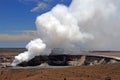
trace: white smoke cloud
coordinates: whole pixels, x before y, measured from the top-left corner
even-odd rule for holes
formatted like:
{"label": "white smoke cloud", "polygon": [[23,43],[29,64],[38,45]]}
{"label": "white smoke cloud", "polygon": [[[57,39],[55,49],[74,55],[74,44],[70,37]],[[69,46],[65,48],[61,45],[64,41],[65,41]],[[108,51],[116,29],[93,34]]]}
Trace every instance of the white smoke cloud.
{"label": "white smoke cloud", "polygon": [[70,9],[70,10],[77,20],[81,29],[81,31],[91,33],[94,37],[94,39],[83,44],[83,45],[87,47],[86,49],[93,50],[120,50],[120,45],[119,47],[120,39],[120,34],[119,29],[120,29],[119,25],[120,19],[120,9],[119,11],[120,7],[119,5],[120,1],[118,0],[98,0],[100,1],[96,0],[76,0],[76,1],[74,0],[71,5],[69,9]]}
{"label": "white smoke cloud", "polygon": [[[34,44],[34,46],[30,45],[28,45],[32,43],[30,42],[27,46],[28,50],[28,51],[19,55],[15,57],[16,64],[23,61],[27,61],[38,55],[41,55],[41,51],[42,52],[48,49],[59,48],[63,48],[67,50],[72,49],[78,49],[83,48],[86,50],[120,50],[119,41],[120,43],[120,34],[119,30],[120,30],[119,24],[120,20],[120,16],[119,11],[120,7],[118,3],[120,3],[120,1],[118,0],[77,0],[73,0],[70,6],[68,7],[67,7],[63,5],[58,5],[54,7],[51,11],[41,15],[37,17],[36,22],[38,36],[40,39],[40,44],[37,43],[39,45],[36,45],[36,39],[31,42]],[[35,46],[40,46],[36,49],[35,50],[36,47]],[[24,57],[25,57],[24,60],[20,60]],[[42,47],[43,45],[47,45],[43,47]]]}
{"label": "white smoke cloud", "polygon": [[22,53],[17,56],[15,56],[15,60],[13,61],[12,66],[15,66],[20,63],[24,61],[28,61],[36,56],[40,55],[44,55],[42,52],[45,50],[46,46],[45,42],[44,44],[43,41],[40,39],[36,39],[30,42],[26,45],[26,49],[29,51],[24,51],[26,52]]}
{"label": "white smoke cloud", "polygon": [[92,35],[85,33],[84,33],[80,31],[80,26],[79,28],[78,23],[77,21],[71,13],[69,13],[69,11],[67,7],[63,5],[58,5],[52,9],[51,12],[46,13],[40,16],[38,16],[36,21],[37,31],[40,36],[40,37],[47,45],[47,47],[52,48],[50,49],[57,47],[61,48],[65,48],[69,49],[71,46],[71,48],[76,45],[74,44],[80,42],[84,42],[84,40],[88,38],[93,38]]}

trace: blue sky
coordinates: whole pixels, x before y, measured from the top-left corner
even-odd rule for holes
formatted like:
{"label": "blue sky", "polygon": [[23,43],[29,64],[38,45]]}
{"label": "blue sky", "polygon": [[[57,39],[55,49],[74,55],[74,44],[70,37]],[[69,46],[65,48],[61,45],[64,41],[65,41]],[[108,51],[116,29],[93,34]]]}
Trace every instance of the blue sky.
{"label": "blue sky", "polygon": [[3,47],[23,47],[32,39],[37,37],[36,34],[35,29],[36,31],[35,23],[36,17],[46,12],[47,12],[52,9],[55,5],[59,4],[63,4],[67,6],[71,3],[71,0],[0,0],[0,45],[1,49]]}

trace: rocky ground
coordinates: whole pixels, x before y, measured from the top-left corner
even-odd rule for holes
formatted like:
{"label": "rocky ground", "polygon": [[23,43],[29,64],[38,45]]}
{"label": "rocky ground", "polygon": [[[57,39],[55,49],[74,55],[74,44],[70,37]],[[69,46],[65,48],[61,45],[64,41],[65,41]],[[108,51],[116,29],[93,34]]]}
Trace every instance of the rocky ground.
{"label": "rocky ground", "polygon": [[[96,60],[98,60],[97,63],[106,63],[103,61],[107,60],[108,62],[105,64],[93,65],[86,66],[84,65],[80,65],[68,67],[64,66],[65,67],[57,66],[50,66],[46,63],[41,64],[41,65],[29,67],[17,67],[13,68],[9,66],[10,64],[13,60],[15,55],[16,55],[20,52],[22,52],[26,49],[0,49],[0,64],[3,65],[8,65],[7,67],[2,66],[0,69],[0,80],[120,80],[120,64],[118,63],[113,63],[116,61],[106,58],[101,59],[101,57],[99,57],[95,58],[90,56],[86,57],[87,54],[88,56],[88,53],[82,56],[78,57],[77,57],[77,61],[76,58],[76,57],[72,58],[70,57],[67,59],[66,59],[63,57],[59,58],[61,57],[56,58],[58,59],[57,63],[58,62],[62,63],[58,60],[61,60],[61,58],[63,62],[66,61],[70,63],[71,64],[78,64],[76,63],[82,64],[88,62],[86,63],[93,61],[92,63],[96,64]],[[89,53],[93,55],[97,55],[114,56],[118,57],[120,56],[120,52],[91,52]],[[48,58],[42,60],[55,60],[57,59],[53,57]],[[110,60],[111,62],[112,60],[112,64],[108,64]],[[68,60],[73,60],[72,62]],[[37,59],[32,60],[33,61]]]}
{"label": "rocky ground", "polygon": [[85,66],[72,67],[66,68],[62,68],[46,69],[36,69],[38,68],[32,69],[16,69],[6,68],[0,69],[0,80],[120,80],[120,64],[106,64],[104,65]]}

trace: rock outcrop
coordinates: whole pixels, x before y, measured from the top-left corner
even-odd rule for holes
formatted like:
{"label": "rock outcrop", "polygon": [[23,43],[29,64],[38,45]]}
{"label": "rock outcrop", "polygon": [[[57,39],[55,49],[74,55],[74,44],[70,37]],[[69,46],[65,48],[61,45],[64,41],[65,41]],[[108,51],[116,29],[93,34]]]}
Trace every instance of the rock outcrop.
{"label": "rock outcrop", "polygon": [[92,65],[107,64],[120,63],[120,60],[118,59],[117,59],[110,57],[97,56],[91,55],[50,55],[48,56],[37,56],[31,60],[27,62],[20,63],[19,66],[36,66],[41,65],[45,63],[49,65],[50,66],[77,66],[86,65],[87,66]]}

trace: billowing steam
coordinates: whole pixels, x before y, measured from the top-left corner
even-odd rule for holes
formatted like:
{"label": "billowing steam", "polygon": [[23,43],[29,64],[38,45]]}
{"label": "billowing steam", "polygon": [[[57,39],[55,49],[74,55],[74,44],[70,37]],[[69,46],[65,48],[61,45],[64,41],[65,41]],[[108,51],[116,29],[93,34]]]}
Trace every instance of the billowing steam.
{"label": "billowing steam", "polygon": [[120,7],[119,5],[120,1],[118,0],[73,0],[70,6],[68,7],[65,6],[61,4],[55,6],[51,11],[41,15],[37,17],[36,22],[37,29],[38,35],[39,38],[34,40],[27,44],[26,48],[29,50],[25,52],[20,54],[17,56],[15,56],[15,60],[13,61],[12,65],[15,66],[20,63],[24,61],[28,61],[34,57],[40,55],[49,55],[50,51],[48,54],[48,52],[44,53],[44,51],[51,50],[54,48],[62,48],[66,50],[74,49],[76,50],[80,50],[80,48],[86,50],[120,50],[119,41],[120,43],[120,25],[119,27],[120,19]]}
{"label": "billowing steam", "polygon": [[26,61],[26,62],[35,57],[36,56],[41,55],[45,55],[42,53],[46,47],[46,43],[45,45],[41,39],[36,39],[30,42],[26,45],[26,49],[27,49],[29,50],[25,52],[20,54],[17,56],[15,56],[15,60],[13,61],[12,66],[15,66],[20,63],[24,61]]}

